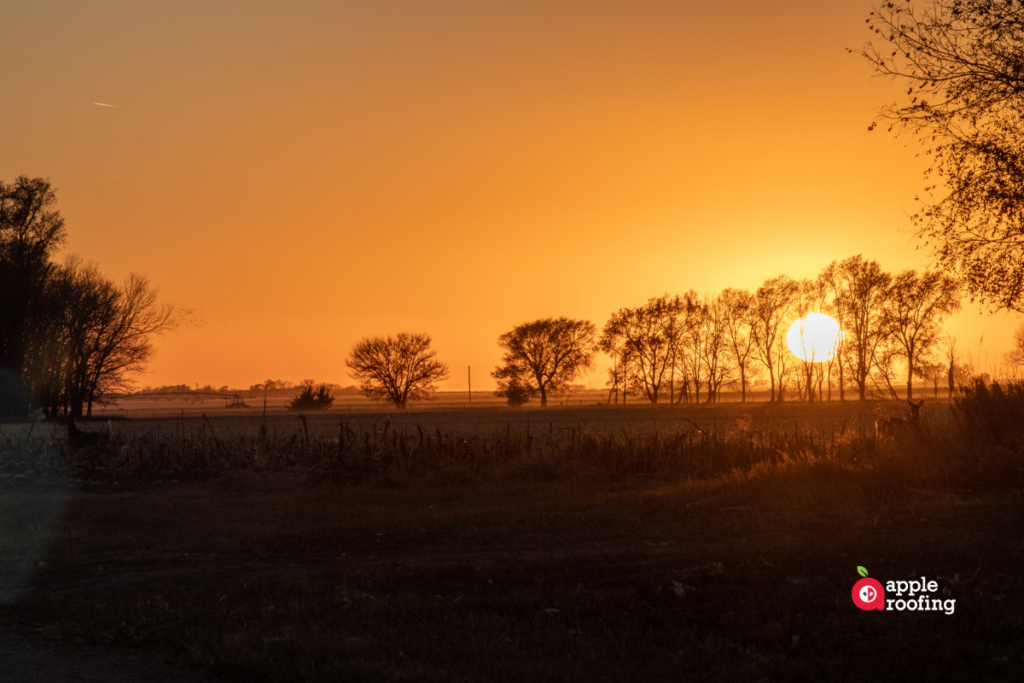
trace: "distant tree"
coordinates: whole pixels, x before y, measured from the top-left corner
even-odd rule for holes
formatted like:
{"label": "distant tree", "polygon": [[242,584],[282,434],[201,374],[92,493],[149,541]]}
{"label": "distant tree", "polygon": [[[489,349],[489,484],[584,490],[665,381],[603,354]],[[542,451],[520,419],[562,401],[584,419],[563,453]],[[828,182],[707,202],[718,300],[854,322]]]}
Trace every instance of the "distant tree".
{"label": "distant tree", "polygon": [[449,376],[448,366],[442,362],[435,360],[436,352],[431,349],[431,337],[425,334],[400,333],[396,336],[365,338],[354,346],[347,360],[353,378],[359,381],[359,389],[362,394],[373,400],[387,399],[399,409],[407,408],[408,401],[428,398],[435,384]]}
{"label": "distant tree", "polygon": [[[802,357],[797,358],[801,383],[801,393],[809,402],[814,400],[816,387],[819,400],[821,400],[821,384],[823,380],[824,365],[827,363],[829,350],[819,349],[814,345],[820,341],[810,337],[802,320],[811,314],[822,314],[829,298],[827,284],[820,279],[805,279],[800,282],[795,300],[794,317],[797,322],[797,328],[802,349]],[[787,331],[787,347],[789,340]]]}
{"label": "distant tree", "polygon": [[818,280],[828,295],[827,312],[839,323],[839,331],[832,359],[828,364],[829,380],[829,391],[831,395],[832,374],[834,367],[838,369],[838,386],[840,401],[845,401],[845,379],[847,343],[846,325],[847,321],[847,300],[841,295],[845,288],[845,280],[843,276],[839,261],[835,260],[826,267],[819,273]]}
{"label": "distant tree", "polygon": [[857,384],[860,401],[866,400],[869,376],[876,365],[879,348],[889,337],[887,310],[892,275],[881,270],[877,262],[864,260],[860,254],[835,264],[836,291],[843,313],[843,327],[846,337],[844,345],[847,363]]}
{"label": "distant tree", "polygon": [[900,273],[893,280],[886,309],[888,333],[907,365],[907,399],[913,399],[913,379],[915,375],[924,377],[921,371],[929,363],[931,355],[941,336],[941,327],[944,317],[960,309],[960,282],[940,272],[926,271],[920,274],[911,269]]}
{"label": "distant tree", "polygon": [[666,296],[650,299],[645,305],[634,308],[624,308],[614,313],[604,327],[599,342],[602,350],[629,361],[623,368],[632,368],[648,400],[656,405],[659,401],[665,380],[673,381],[673,370],[683,336],[690,325],[690,316],[698,305],[695,296]]}
{"label": "distant tree", "polygon": [[789,352],[785,344],[785,336],[788,323],[792,317],[799,286],[797,282],[784,275],[767,280],[755,293],[751,311],[752,331],[756,351],[769,376],[770,392],[770,400],[774,402],[782,399]]}
{"label": "distant tree", "polygon": [[595,339],[596,329],[592,322],[559,317],[540,319],[520,325],[499,337],[498,344],[503,349],[502,364],[491,373],[498,384],[497,395],[508,398],[539,395],[542,407],[546,407],[548,394],[566,390],[584,370],[591,369],[597,349]]}
{"label": "distant tree", "polygon": [[722,386],[734,380],[734,368],[729,362],[728,346],[729,344],[727,319],[728,315],[727,306],[720,296],[705,296],[701,306],[701,313],[696,324],[699,328],[699,345],[697,349],[697,356],[706,373],[707,403],[719,401]]}
{"label": "distant tree", "polygon": [[627,403],[628,395],[635,394],[642,384],[639,378],[633,356],[633,350],[623,345],[608,350],[614,364],[607,370],[608,380],[606,384],[609,388],[609,403],[614,392],[616,405],[621,391],[623,406]]}
{"label": "distant tree", "polygon": [[[686,324],[682,326],[682,333],[677,344],[678,350],[674,357],[675,361],[679,364],[687,381],[687,385],[692,384],[692,401],[699,403],[701,399],[701,389],[708,379],[705,373],[704,353],[705,337],[709,330],[707,322],[709,312],[705,303],[701,301],[695,291],[691,290],[685,296],[687,303]],[[686,385],[684,392],[686,402],[691,402],[690,387]]]}
{"label": "distant tree", "polygon": [[326,410],[333,404],[334,398],[330,393],[327,384],[321,384],[317,387],[312,380],[307,380],[302,383],[302,387],[299,394],[294,397],[290,402],[288,406],[288,410],[299,411]]}
{"label": "distant tree", "polygon": [[741,401],[746,402],[754,340],[751,327],[751,312],[754,301],[753,295],[748,291],[729,288],[721,292],[721,300],[724,306],[724,315],[723,322],[727,333],[728,341],[740,377]]}
{"label": "distant tree", "polygon": [[859,54],[866,58],[879,74],[893,78],[907,94],[902,102],[883,107],[876,122],[888,122],[890,131],[917,136],[933,161],[925,176],[933,176],[945,186],[936,200],[929,200],[913,218],[919,234],[934,253],[941,270],[958,274],[971,294],[996,307],[1024,311],[1024,74],[1024,4],[1010,0],[892,0],[873,9],[867,22],[882,45],[868,44]]}

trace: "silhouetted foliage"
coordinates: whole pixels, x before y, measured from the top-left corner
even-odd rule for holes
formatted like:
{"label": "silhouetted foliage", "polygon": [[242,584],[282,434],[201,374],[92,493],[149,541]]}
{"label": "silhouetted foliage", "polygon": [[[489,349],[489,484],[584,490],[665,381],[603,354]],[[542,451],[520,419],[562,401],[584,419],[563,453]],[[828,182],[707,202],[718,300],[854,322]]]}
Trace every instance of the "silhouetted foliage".
{"label": "silhouetted foliage", "polygon": [[334,398],[330,393],[327,384],[321,384],[317,387],[311,382],[306,382],[303,386],[299,394],[289,403],[288,408],[294,411],[317,410],[326,410],[333,404]]}
{"label": "silhouetted foliage", "polygon": [[728,288],[719,295],[723,306],[723,323],[726,329],[728,342],[740,379],[741,401],[746,402],[750,376],[752,374],[751,361],[754,348],[751,313],[754,303],[754,296],[748,291]]}
{"label": "silhouetted foliage", "polygon": [[956,280],[941,273],[928,271],[919,274],[914,270],[906,270],[893,279],[886,311],[886,322],[889,337],[893,340],[898,355],[905,360],[907,367],[907,400],[914,398],[912,382],[914,375],[924,377],[924,371],[929,367],[932,352],[940,340],[942,331],[940,325],[945,317],[960,309],[960,285]]}
{"label": "silhouetted foliage", "polygon": [[[50,260],[66,238],[64,221],[56,207],[56,195],[48,180],[40,178],[32,179],[22,175],[9,185],[0,180],[0,367],[7,370],[12,381],[24,383],[23,372],[33,354],[39,355],[51,329],[49,317],[59,314],[46,296],[48,284],[54,266]],[[4,409],[22,412],[17,406],[22,400],[18,399]]]}
{"label": "silhouetted foliage", "polygon": [[868,18],[869,27],[885,45],[868,44],[859,54],[868,59],[879,74],[892,77],[906,90],[906,100],[882,108],[877,121],[888,122],[890,131],[918,136],[933,162],[925,177],[934,176],[944,185],[938,199],[929,198],[912,220],[943,268],[960,276],[971,294],[996,307],[1024,311],[1024,50],[1024,5],[1013,0],[898,0],[881,4]]}
{"label": "silhouetted foliage", "polygon": [[365,338],[354,346],[346,363],[352,369],[351,376],[359,382],[359,389],[362,394],[374,400],[387,399],[400,409],[407,407],[408,401],[428,398],[436,383],[448,377],[448,366],[442,362],[435,360],[436,352],[430,349],[431,339],[429,335],[421,334],[400,333],[394,337]]}
{"label": "silhouetted foliage", "polygon": [[[693,329],[700,305],[693,291],[682,297],[666,295],[648,300],[646,304],[633,308],[622,308],[614,313],[604,327],[599,341],[601,349],[617,358],[624,372],[623,379],[633,381],[623,386],[628,390],[630,384],[637,386],[651,403],[657,404],[663,392],[663,387],[667,380],[674,392],[675,370],[687,370],[682,351],[683,337]],[[699,383],[699,376],[694,379]]]}
{"label": "silhouetted foliage", "polygon": [[861,254],[833,264],[836,298],[840,301],[843,318],[841,325],[845,336],[844,350],[846,362],[858,387],[860,400],[866,400],[869,377],[877,365],[879,349],[888,338],[888,321],[886,312],[892,279],[891,274],[882,271],[877,261],[864,261]]}
{"label": "silhouetted foliage", "polygon": [[497,395],[502,396],[507,398],[507,404],[512,407],[520,407],[529,401],[535,392],[528,387],[524,386],[513,381],[508,384],[504,389],[497,392]]}
{"label": "silhouetted foliage", "polygon": [[173,306],[158,303],[156,293],[142,276],[132,274],[120,285],[102,276],[96,266],[70,256],[62,265],[51,260],[65,237],[64,222],[56,208],[56,196],[48,181],[21,176],[10,186],[0,182],[0,365],[21,385],[31,404],[55,415],[60,409],[75,417],[91,412],[92,405],[106,393],[127,388],[130,375],[139,370],[152,354],[151,337],[174,327],[177,318]]}
{"label": "silhouetted foliage", "polygon": [[783,389],[789,361],[791,355],[785,344],[785,338],[788,323],[792,321],[796,301],[799,291],[799,283],[786,276],[779,276],[765,282],[755,293],[751,309],[751,330],[756,351],[769,376],[771,401],[780,401],[783,397]]}
{"label": "silhouetted foliage", "polygon": [[520,325],[499,337],[498,344],[503,350],[502,364],[491,373],[498,384],[496,395],[511,398],[539,394],[542,407],[546,406],[548,393],[566,390],[583,370],[591,368],[596,350],[595,337],[596,329],[592,322],[561,317],[541,319]]}

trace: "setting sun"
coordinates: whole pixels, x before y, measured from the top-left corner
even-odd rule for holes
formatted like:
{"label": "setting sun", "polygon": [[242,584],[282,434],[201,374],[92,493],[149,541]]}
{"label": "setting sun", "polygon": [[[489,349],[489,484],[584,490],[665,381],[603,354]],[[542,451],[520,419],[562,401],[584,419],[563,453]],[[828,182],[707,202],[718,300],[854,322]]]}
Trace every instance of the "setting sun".
{"label": "setting sun", "polygon": [[840,327],[837,321],[830,316],[820,313],[812,312],[794,322],[790,327],[786,338],[788,347],[794,355],[802,360],[813,362],[825,362],[833,357],[837,342],[840,337]]}

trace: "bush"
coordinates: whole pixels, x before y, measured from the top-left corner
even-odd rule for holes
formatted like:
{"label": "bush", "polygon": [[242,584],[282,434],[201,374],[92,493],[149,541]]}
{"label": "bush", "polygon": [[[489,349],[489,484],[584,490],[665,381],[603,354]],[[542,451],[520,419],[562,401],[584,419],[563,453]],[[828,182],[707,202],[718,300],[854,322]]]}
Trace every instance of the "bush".
{"label": "bush", "polygon": [[507,398],[507,402],[510,407],[520,407],[529,401],[533,393],[529,388],[516,383],[512,383],[504,390],[495,393],[499,396]]}
{"label": "bush", "polygon": [[329,392],[326,384],[321,384],[318,388],[311,384],[307,384],[303,388],[298,396],[293,399],[288,406],[289,410],[325,410],[332,405],[334,398]]}

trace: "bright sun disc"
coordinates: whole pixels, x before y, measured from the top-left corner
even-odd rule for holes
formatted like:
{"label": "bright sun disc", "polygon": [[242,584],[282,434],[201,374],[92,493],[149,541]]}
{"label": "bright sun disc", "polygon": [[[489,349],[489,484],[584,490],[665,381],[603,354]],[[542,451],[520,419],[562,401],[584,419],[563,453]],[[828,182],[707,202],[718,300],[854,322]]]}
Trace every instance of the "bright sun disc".
{"label": "bright sun disc", "polygon": [[824,314],[812,312],[794,322],[790,327],[786,338],[787,344],[792,353],[799,359],[812,362],[825,362],[833,357],[837,342],[840,336],[840,328],[838,322],[833,318]]}

